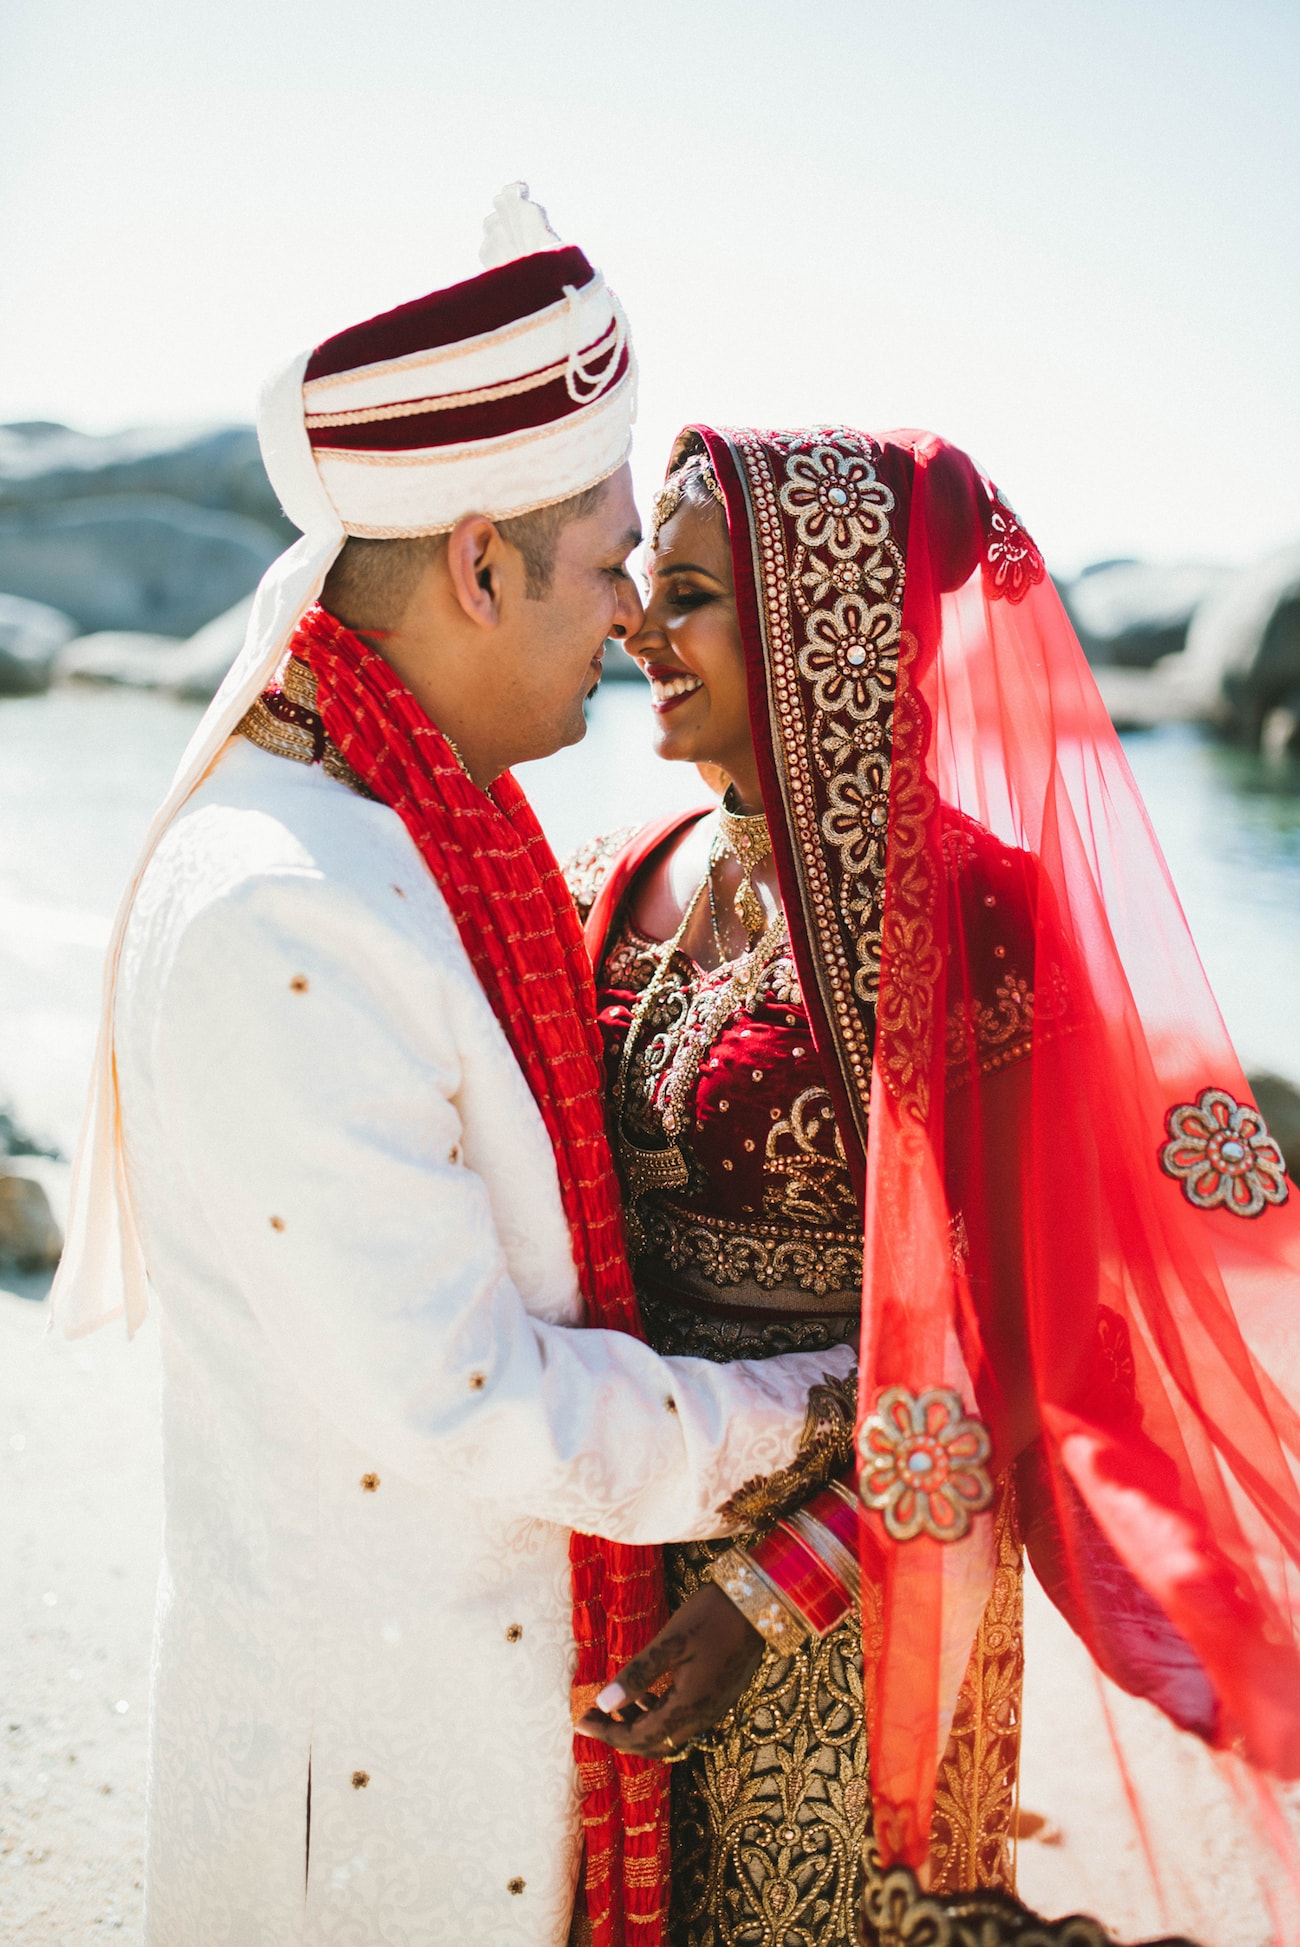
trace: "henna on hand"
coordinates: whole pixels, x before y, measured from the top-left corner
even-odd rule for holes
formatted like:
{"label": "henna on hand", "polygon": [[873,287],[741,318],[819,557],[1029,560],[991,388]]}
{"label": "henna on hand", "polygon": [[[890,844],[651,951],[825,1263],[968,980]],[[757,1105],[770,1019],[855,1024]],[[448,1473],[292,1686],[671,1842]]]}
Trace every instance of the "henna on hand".
{"label": "henna on hand", "polygon": [[602,1696],[609,1709],[592,1708],[578,1723],[580,1733],[636,1755],[669,1759],[719,1721],[739,1698],[761,1662],[764,1639],[720,1590],[707,1581],[672,1617],[651,1643],[623,1669]]}

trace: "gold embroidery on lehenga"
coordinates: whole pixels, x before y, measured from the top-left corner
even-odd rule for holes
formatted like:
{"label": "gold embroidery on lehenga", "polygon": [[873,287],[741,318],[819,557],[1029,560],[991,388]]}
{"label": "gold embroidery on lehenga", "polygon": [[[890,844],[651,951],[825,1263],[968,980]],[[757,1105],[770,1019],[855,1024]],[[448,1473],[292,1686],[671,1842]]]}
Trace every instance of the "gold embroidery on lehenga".
{"label": "gold embroidery on lehenga", "polygon": [[761,1289],[746,1293],[745,1304],[763,1306],[762,1291],[783,1294],[778,1303],[792,1311],[800,1310],[797,1300],[790,1302],[791,1292],[848,1298],[856,1311],[861,1297],[862,1249],[860,1233],[792,1227],[787,1223],[742,1222],[674,1210],[661,1202],[647,1202],[640,1215],[646,1254],[671,1271],[695,1271],[721,1292],[745,1283]]}
{"label": "gold embroidery on lehenga", "polygon": [[[1006,1893],[995,1889],[946,1894],[922,1891],[914,1873],[904,1866],[883,1867],[873,1845],[865,1851],[864,1887],[860,1932],[853,1937],[867,1947],[1116,1947],[1113,1937],[1091,1918],[1076,1914],[1054,1921],[1046,1920]],[[1142,1947],[1197,1947],[1183,1935],[1145,1941]]]}
{"label": "gold embroidery on lehenga", "polygon": [[616,858],[639,829],[634,825],[629,825],[584,841],[566,858],[560,868],[581,920],[585,922],[602,888]]}
{"label": "gold embroidery on lehenga", "polygon": [[[790,1656],[768,1650],[748,1689],[705,1746],[696,1748],[673,1774],[673,1901],[668,1936],[673,1947],[833,1947],[854,1940],[861,1852],[870,1816],[860,1630],[852,1614],[819,1642],[803,1641]],[[670,1603],[675,1607],[698,1587],[714,1556],[729,1543],[695,1543],[666,1550]]]}
{"label": "gold embroidery on lehenga", "polygon": [[[748,1307],[804,1311],[797,1294],[840,1302],[814,1309],[846,1315],[861,1303],[861,1238],[853,1189],[829,1094],[817,1085],[799,1092],[787,1115],[768,1125],[763,1170],[773,1178],[761,1212],[733,1219],[684,1207],[666,1193],[676,1188],[693,1197],[702,1180],[691,1150],[699,1066],[730,1021],[766,1001],[792,1007],[802,1004],[792,960],[764,951],[734,967],[703,975],[686,953],[674,953],[640,1018],[640,1035],[627,1060],[621,1107],[626,1138],[617,1148],[626,1181],[634,1161],[638,1201],[631,1238],[641,1264],[690,1277]],[[660,967],[663,951],[625,920],[602,963],[601,988],[642,994]],[[679,1132],[671,1145],[664,1143],[670,1121]],[[652,1175],[659,1157],[666,1165],[661,1179]]]}
{"label": "gold embroidery on lehenga", "polygon": [[827,1227],[847,1227],[855,1221],[857,1210],[842,1139],[834,1115],[828,1090],[816,1085],[803,1090],[792,1105],[789,1115],[773,1124],[766,1140],[764,1170],[777,1180],[765,1192],[764,1207],[767,1214],[808,1221]]}
{"label": "gold embroidery on lehenga", "polygon": [[[880,1593],[865,1582],[861,1607],[818,1642],[806,1638],[767,1651],[757,1676],[732,1713],[673,1770],[674,1853],[670,1947],[838,1947],[857,1938],[855,1920],[863,1885],[863,1842],[870,1839],[870,1787],[862,1697],[863,1647],[873,1665],[881,1645]],[[1010,1889],[1014,1883],[1011,1846],[1023,1663],[1020,1617],[1020,1551],[1009,1485],[1003,1483],[997,1513],[997,1562],[993,1591],[970,1656],[939,1776],[932,1840],[936,1870]],[[851,1457],[854,1381],[814,1388],[798,1457],[784,1472],[745,1484],[723,1514],[746,1525],[741,1537],[673,1546],[665,1551],[670,1606],[677,1607],[697,1588],[718,1558],[756,1538],[795,1501],[804,1500]],[[737,1319],[725,1349],[674,1336],[670,1321],[690,1318],[686,1303],[669,1307],[650,1302],[644,1307],[652,1341],[660,1351],[688,1350],[714,1357],[762,1356],[773,1349],[766,1326]]]}
{"label": "gold embroidery on lehenga", "polygon": [[995,1519],[996,1565],[992,1592],[983,1614],[956,1709],[947,1748],[937,1776],[935,1808],[931,1829],[931,1891],[944,1892],[979,1886],[1016,1890],[1012,1825],[1016,1806],[1024,1661],[1023,1626],[1023,1568],[1013,1483],[1009,1475],[1002,1483]]}
{"label": "gold embroidery on lehenga", "polygon": [[[856,1919],[864,1892],[869,1916],[881,1876],[871,1845],[869,1772],[862,1689],[864,1641],[869,1665],[879,1652],[879,1591],[865,1585],[863,1615],[850,1615],[818,1642],[807,1636],[783,1653],[770,1647],[752,1683],[733,1710],[673,1773],[674,1854],[671,1947],[833,1947],[857,1940]],[[1015,1883],[1012,1838],[1023,1676],[1022,1567],[1012,1484],[1001,1483],[996,1520],[997,1557],[993,1589],[973,1645],[938,1778],[931,1842],[933,1897],[973,1886],[993,1892],[960,1892],[961,1903],[1004,1899],[1009,1911]],[[666,1551],[670,1606],[680,1606],[735,1542],[683,1544]],[[972,1934],[968,1947],[984,1947],[984,1936]]]}

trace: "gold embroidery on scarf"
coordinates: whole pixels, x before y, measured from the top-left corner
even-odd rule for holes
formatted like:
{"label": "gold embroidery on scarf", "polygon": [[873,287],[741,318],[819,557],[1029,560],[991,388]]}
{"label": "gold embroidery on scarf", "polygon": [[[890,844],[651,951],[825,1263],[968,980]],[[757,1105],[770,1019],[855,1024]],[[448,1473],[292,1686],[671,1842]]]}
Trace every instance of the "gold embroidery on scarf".
{"label": "gold embroidery on scarf", "polygon": [[926,723],[924,707],[911,689],[907,661],[899,670],[899,695],[894,724],[894,760],[887,916],[882,943],[882,958],[889,970],[881,994],[877,1027],[886,1080],[893,1095],[918,1124],[926,1121],[930,1100],[930,1072],[934,1049],[934,991],[944,968],[934,932],[935,887],[927,838],[930,824],[937,812],[937,795],[924,774]]}

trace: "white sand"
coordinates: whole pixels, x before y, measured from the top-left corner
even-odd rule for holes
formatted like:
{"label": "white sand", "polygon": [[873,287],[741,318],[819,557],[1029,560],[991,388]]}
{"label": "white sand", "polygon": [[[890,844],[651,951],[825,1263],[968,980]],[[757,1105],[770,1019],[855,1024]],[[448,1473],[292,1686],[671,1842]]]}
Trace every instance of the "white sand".
{"label": "white sand", "polygon": [[0,1817],[0,1940],[30,1947],[88,1947],[107,1938],[140,1941],[149,1648],[161,1525],[156,1334],[147,1326],[131,1347],[118,1329],[73,1346],[45,1338],[46,1305],[0,1290]]}
{"label": "white sand", "polygon": [[[157,1339],[150,1323],[130,1346],[116,1326],[73,1346],[44,1337],[47,1307],[29,1297],[0,1291],[0,1854],[0,1941],[31,1947],[89,1947],[108,1938],[140,1942],[148,1650],[160,1539]],[[1125,1810],[1123,1787],[1086,1656],[1045,1600],[1030,1588],[1022,1808],[1049,1820],[1045,1836],[1020,1845],[1020,1892],[1043,1911],[1097,1911],[1129,1940],[1185,1928],[1210,1947],[1260,1947],[1295,1934],[1271,1924],[1253,1891],[1242,1842],[1243,1828],[1212,1760],[1189,1740],[1178,1738],[1152,1708],[1107,1691],[1125,1757],[1153,1808],[1151,1835],[1167,1884],[1163,1910]]]}

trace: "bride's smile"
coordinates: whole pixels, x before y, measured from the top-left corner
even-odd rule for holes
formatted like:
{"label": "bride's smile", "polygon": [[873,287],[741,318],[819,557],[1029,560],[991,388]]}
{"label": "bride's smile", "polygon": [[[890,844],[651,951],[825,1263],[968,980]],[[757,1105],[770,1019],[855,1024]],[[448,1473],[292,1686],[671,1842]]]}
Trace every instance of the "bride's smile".
{"label": "bride's smile", "polygon": [[727,527],[722,508],[700,488],[697,497],[688,491],[658,524],[648,562],[646,611],[640,629],[624,643],[650,682],[656,754],[668,760],[717,765],[733,780],[744,804],[760,803],[749,716],[744,649],[735,600]]}

